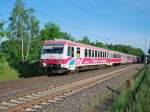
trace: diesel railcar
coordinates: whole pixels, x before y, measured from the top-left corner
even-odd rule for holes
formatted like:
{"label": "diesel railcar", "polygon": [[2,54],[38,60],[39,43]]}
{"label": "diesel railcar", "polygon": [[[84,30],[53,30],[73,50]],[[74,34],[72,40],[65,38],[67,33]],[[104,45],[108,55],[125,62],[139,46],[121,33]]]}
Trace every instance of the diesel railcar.
{"label": "diesel railcar", "polygon": [[40,67],[45,68],[50,71],[54,73],[62,73],[70,71],[79,71],[86,70],[92,68],[98,68],[102,66],[111,66],[115,64],[135,63],[137,62],[140,57],[139,57],[132,55],[119,52],[93,46],[80,43],[67,40],[46,40],[48,41],[44,41],[41,54],[40,63]]}

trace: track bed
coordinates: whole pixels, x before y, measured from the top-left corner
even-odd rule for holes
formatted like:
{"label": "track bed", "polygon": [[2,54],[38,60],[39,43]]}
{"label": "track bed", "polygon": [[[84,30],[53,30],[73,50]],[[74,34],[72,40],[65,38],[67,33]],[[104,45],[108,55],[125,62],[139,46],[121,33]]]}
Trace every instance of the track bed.
{"label": "track bed", "polygon": [[[78,91],[78,89],[85,87],[85,89],[88,88],[93,87],[93,86],[98,84],[102,82],[97,83],[100,79],[102,80],[104,74],[109,74],[109,79],[111,79],[111,77],[110,76],[114,74],[118,74],[119,71],[118,70],[124,69],[125,68],[132,69],[132,71],[136,70],[133,68],[133,66],[135,67],[141,68],[142,66],[143,65],[123,65],[121,66],[111,67],[98,70],[84,72],[75,74],[61,76],[43,77],[45,76],[33,78],[7,82],[1,83],[1,90],[0,92],[2,93],[1,96],[1,102],[5,100],[4,104],[6,107],[7,100],[10,101],[10,99],[14,99],[20,96],[24,96],[27,94],[31,95],[31,93],[35,93],[46,90],[49,90],[51,94],[51,90],[52,90],[56,91],[54,92],[56,94],[52,95],[49,96],[51,97],[46,97],[43,101],[43,97],[39,99],[42,99],[38,102],[36,98],[35,103],[31,103],[31,105],[35,105],[36,103],[43,102],[47,100],[47,99],[51,99],[50,100],[58,96],[62,95],[66,93],[66,95],[68,90],[68,94],[75,89],[77,93]],[[22,108],[25,108],[30,107],[28,102],[28,105],[24,106],[22,106]],[[58,87],[58,91],[55,90],[57,89]],[[104,78],[106,79],[108,76]],[[130,68],[131,66],[132,66],[132,68]],[[114,72],[117,71],[118,71],[118,72]],[[103,81],[106,82],[108,81]],[[92,86],[90,85],[93,84]],[[88,85],[90,86],[85,86]],[[54,111],[52,108],[51,109]],[[128,72],[127,70],[126,72]],[[120,74],[119,76],[121,76]],[[35,96],[37,96],[36,94]],[[21,108],[21,106],[19,107]],[[42,111],[41,109],[40,111]],[[124,78],[125,80],[125,77]],[[13,82],[15,83],[12,83]],[[5,94],[7,95],[4,95]],[[13,109],[12,110],[13,112]]]}

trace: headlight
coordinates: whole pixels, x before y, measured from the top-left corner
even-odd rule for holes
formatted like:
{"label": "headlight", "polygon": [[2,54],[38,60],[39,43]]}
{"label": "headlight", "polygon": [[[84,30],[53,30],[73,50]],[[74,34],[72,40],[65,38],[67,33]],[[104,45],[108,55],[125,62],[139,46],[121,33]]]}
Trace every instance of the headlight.
{"label": "headlight", "polygon": [[47,64],[46,63],[42,63],[42,64],[45,68]]}

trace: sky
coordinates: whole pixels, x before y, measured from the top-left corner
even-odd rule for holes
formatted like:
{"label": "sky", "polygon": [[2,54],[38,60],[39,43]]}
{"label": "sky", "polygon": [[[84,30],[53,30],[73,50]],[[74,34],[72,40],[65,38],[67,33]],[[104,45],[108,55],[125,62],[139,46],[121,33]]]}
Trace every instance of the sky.
{"label": "sky", "polygon": [[[31,7],[35,9],[35,13],[34,14],[40,22],[40,26],[43,27],[46,22],[51,21],[59,25],[62,31],[70,33],[71,35],[77,39],[81,39],[84,35],[89,37],[91,41],[99,40],[101,42],[111,44],[123,44],[130,45],[134,47],[141,48],[145,51],[145,42],[147,50],[149,48],[150,40],[150,0],[24,0],[25,4],[28,8],[32,8]],[[0,0],[0,20],[4,20],[7,21],[14,6],[15,0]]]}

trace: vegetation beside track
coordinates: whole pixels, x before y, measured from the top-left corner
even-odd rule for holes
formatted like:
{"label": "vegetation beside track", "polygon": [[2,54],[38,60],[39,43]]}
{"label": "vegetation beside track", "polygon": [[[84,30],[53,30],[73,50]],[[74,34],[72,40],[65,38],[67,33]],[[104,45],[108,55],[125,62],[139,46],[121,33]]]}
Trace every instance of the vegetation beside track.
{"label": "vegetation beside track", "polygon": [[1,59],[0,66],[0,81],[8,80],[12,80],[20,78],[19,77],[19,73],[12,68],[11,68],[7,62],[3,57],[4,56],[0,55],[0,61]]}
{"label": "vegetation beside track", "polygon": [[122,91],[121,93],[114,102],[114,103],[111,108],[108,112],[149,112],[150,110],[149,103],[150,105],[150,65],[146,65],[143,70],[139,73],[133,82],[133,84],[131,88],[127,90]]}

